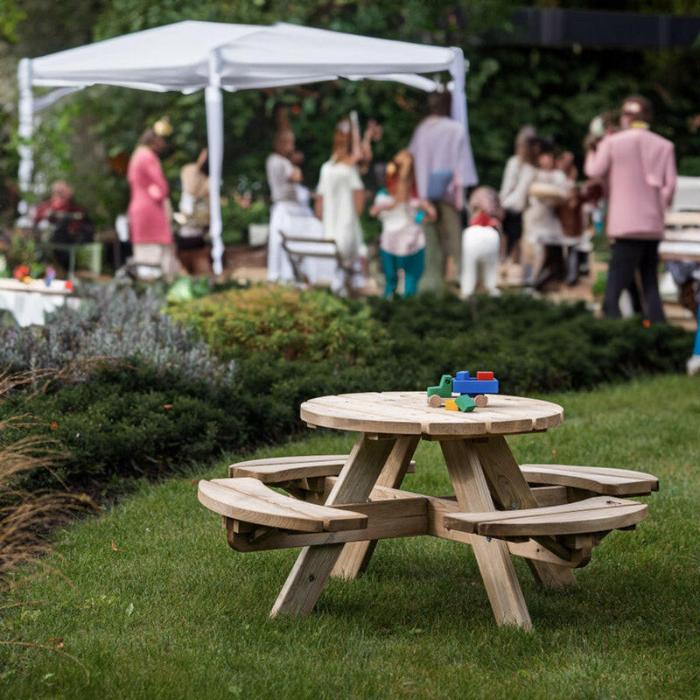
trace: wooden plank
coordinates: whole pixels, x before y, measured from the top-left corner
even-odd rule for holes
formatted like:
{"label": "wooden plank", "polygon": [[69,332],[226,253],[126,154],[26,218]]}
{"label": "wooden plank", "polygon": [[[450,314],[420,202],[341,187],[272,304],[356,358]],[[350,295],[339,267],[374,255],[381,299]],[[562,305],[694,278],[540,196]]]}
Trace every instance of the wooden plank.
{"label": "wooden plank", "polygon": [[305,502],[276,492],[255,479],[241,478],[239,479],[220,479],[209,481],[203,480],[199,482],[198,499],[204,506],[217,513],[231,519],[263,526],[308,532],[333,531],[348,529],[357,529],[366,526],[367,520],[366,516]]}
{"label": "wooden plank", "polygon": [[538,486],[530,489],[538,507],[542,507],[562,504],[567,502],[567,491],[566,487],[553,485],[555,486]]}
{"label": "wooden plank", "polygon": [[334,508],[351,510],[365,515],[369,518],[365,528],[335,532],[305,533],[291,533],[280,531],[271,532],[258,539],[235,533],[229,537],[229,543],[235,550],[245,552],[341,543],[354,543],[369,538],[378,539],[426,535],[428,531],[427,500],[421,496],[415,497],[345,505],[336,504]]}
{"label": "wooden plank", "polygon": [[[270,613],[272,617],[280,615],[306,615],[312,611],[343,548],[343,544],[331,544],[305,547],[297,559]],[[369,440],[362,434],[357,441],[327,500],[326,505],[361,502],[367,499],[394,445],[395,440]]]}
{"label": "wooden plank", "polygon": [[658,490],[659,484],[658,479],[650,474],[621,469],[611,469],[595,467],[560,465],[526,464],[519,467],[529,483],[560,485],[592,491],[600,494],[617,496],[646,494]]}
{"label": "wooden plank", "polygon": [[479,513],[471,512],[453,514],[445,518],[445,525],[450,528],[484,536],[501,537],[507,536],[518,537],[533,537],[581,534],[586,534],[627,527],[638,523],[646,516],[647,506],[633,501],[604,497],[595,497],[572,503],[550,507],[498,512],[487,511]]}
{"label": "wooden plank", "polygon": [[276,483],[305,478],[310,478],[330,476],[337,476],[342,469],[345,459],[332,461],[297,462],[285,465],[272,464],[243,466],[239,465],[231,465],[231,477],[249,477],[257,479],[264,483]]}
{"label": "wooden plank", "polygon": [[231,467],[245,467],[250,466],[275,465],[280,464],[285,465],[303,462],[305,463],[316,462],[339,461],[343,463],[347,460],[349,454],[336,454],[334,455],[304,455],[281,457],[271,457],[239,462],[231,465]]}
{"label": "wooden plank", "polygon": [[[460,507],[456,500],[432,497],[428,497],[428,535],[459,542],[473,546],[474,542],[478,540],[478,536],[460,531],[449,529],[445,526],[445,519],[449,514],[459,512]],[[579,562],[562,558],[551,552],[535,541],[530,539],[526,542],[506,542],[511,555],[566,568],[575,568]]]}
{"label": "wooden plank", "polygon": [[[506,510],[534,508],[539,505],[528,485],[504,437],[496,436],[475,446],[485,473],[492,495],[501,509]],[[533,561],[528,563],[531,572],[537,582],[544,587],[556,589],[575,585],[575,579],[570,569]]]}
{"label": "wooden plank", "polygon": [[596,533],[633,526],[645,519],[647,512],[647,507],[644,503],[624,506],[608,507],[576,513],[563,513],[555,518],[541,515],[534,515],[529,518],[481,523],[478,528],[479,535],[495,537],[534,537]]}
{"label": "wooden plank", "polygon": [[[229,470],[229,477],[250,477],[258,479],[264,483],[277,483],[307,478],[313,478],[338,475],[348,458],[348,454],[343,455],[321,455],[317,456],[253,460],[230,465]],[[409,462],[408,471],[415,471],[415,462]]]}
{"label": "wooden plank", "polygon": [[[502,625],[516,625],[525,629],[531,629],[532,625],[528,610],[506,544],[499,540],[489,541],[479,538],[473,541],[473,549],[492,608],[497,624]],[[441,446],[459,505],[464,510],[477,509],[487,511],[495,509],[484,473],[482,469],[476,449],[465,441],[445,441]]]}
{"label": "wooden plank", "polygon": [[696,211],[668,211],[665,215],[665,223],[666,227],[696,227],[700,226],[700,212]]}
{"label": "wooden plank", "polygon": [[[419,441],[418,435],[398,438],[378,478],[375,486],[395,488],[401,485]],[[346,545],[332,572],[332,576],[348,580],[353,579],[366,570],[379,538],[369,540]]]}

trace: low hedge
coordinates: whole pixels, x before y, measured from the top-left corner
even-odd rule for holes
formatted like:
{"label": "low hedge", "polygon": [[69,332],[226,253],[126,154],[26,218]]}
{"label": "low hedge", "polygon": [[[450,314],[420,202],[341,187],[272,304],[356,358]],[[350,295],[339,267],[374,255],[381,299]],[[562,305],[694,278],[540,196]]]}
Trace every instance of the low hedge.
{"label": "low hedge", "polygon": [[[313,396],[357,391],[422,390],[445,373],[463,369],[494,369],[505,393],[526,394],[586,388],[647,373],[681,371],[692,341],[689,333],[663,324],[645,329],[639,320],[615,321],[594,319],[583,305],[556,305],[517,295],[463,301],[425,296],[401,301],[343,301],[320,292],[258,287],[225,292],[169,310],[170,319],[158,311],[163,299],[133,297],[133,291],[115,291],[109,299],[104,294],[77,317],[62,311],[44,331],[12,330],[17,343],[5,351],[5,364],[17,369],[36,369],[44,364],[60,371],[43,394],[15,394],[0,410],[0,415],[31,413],[40,421],[40,431],[58,440],[71,455],[59,475],[71,483],[94,481],[108,485],[138,475],[158,476],[185,465],[218,456],[222,450],[238,450],[285,439],[300,429],[299,403]],[[110,358],[74,372],[71,363],[74,356],[86,358],[87,348]],[[18,353],[17,347],[29,348],[31,353]]]}
{"label": "low hedge", "polygon": [[52,473],[42,472],[31,476],[35,485],[47,486],[57,479],[68,485],[88,487],[97,483],[112,488],[119,487],[119,480],[142,476],[157,477],[177,470],[194,462],[205,461],[227,449],[238,449],[252,438],[250,414],[233,385],[215,386],[168,371],[162,372],[141,360],[121,361],[96,363],[91,369],[88,380],[53,379],[41,392],[15,393],[0,407],[1,415],[31,415],[35,424],[33,431],[57,441],[67,457]]}

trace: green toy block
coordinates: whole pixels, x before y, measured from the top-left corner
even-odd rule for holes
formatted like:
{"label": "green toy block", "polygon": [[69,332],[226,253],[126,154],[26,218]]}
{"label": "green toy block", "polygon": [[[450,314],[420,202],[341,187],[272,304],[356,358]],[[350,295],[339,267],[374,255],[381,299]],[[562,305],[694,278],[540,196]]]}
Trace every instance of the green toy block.
{"label": "green toy block", "polygon": [[474,410],[476,406],[475,402],[468,394],[463,394],[456,398],[455,401],[458,408],[461,412],[470,412]]}
{"label": "green toy block", "polygon": [[452,378],[450,374],[446,374],[441,377],[440,382],[438,386],[432,386],[427,388],[427,396],[429,397],[435,395],[439,396],[442,398],[451,398],[452,394]]}

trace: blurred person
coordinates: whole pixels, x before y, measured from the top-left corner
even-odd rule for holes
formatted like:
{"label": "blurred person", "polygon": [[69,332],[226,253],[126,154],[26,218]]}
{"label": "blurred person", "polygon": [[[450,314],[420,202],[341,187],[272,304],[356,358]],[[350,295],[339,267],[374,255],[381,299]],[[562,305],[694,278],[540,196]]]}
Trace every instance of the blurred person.
{"label": "blurred person", "polygon": [[460,281],[460,294],[463,299],[473,295],[480,275],[484,290],[492,296],[500,295],[500,291],[497,286],[498,278],[499,254],[502,247],[501,232],[502,220],[504,215],[497,192],[493,188],[480,186],[473,191],[469,200],[469,208],[471,215],[468,227],[464,229],[462,236],[462,259]]}
{"label": "blurred person", "polygon": [[[73,189],[69,183],[63,180],[58,180],[52,183],[50,197],[38,205],[34,217],[34,224],[39,228],[46,228],[50,230],[50,243],[62,245],[77,245],[91,242],[94,238],[94,226],[85,209],[76,202]],[[53,256],[64,269],[68,270],[70,259],[69,253],[64,250],[55,250]]]}
{"label": "blurred person", "polygon": [[541,292],[549,283],[563,280],[565,275],[564,250],[566,242],[561,221],[557,210],[567,199],[571,190],[570,182],[561,170],[556,169],[555,148],[552,141],[538,137],[537,150],[537,169],[530,185],[528,204],[523,216],[524,224],[523,282],[525,286],[531,286]]}
{"label": "blurred person", "polygon": [[198,275],[208,275],[211,271],[211,263],[205,237],[208,232],[210,220],[209,199],[208,152],[206,148],[201,150],[196,161],[184,165],[180,170],[181,194],[178,210],[174,217],[179,226],[176,238],[178,257],[182,265],[189,274]]}
{"label": "blurred person", "polygon": [[437,214],[431,203],[426,200],[420,200],[416,195],[413,159],[408,150],[400,150],[387,166],[385,177],[386,188],[379,191],[370,210],[371,215],[380,219],[382,226],[380,242],[380,257],[385,280],[384,296],[390,298],[394,296],[398,283],[399,270],[403,271],[404,279],[404,297],[410,297],[416,294],[425,263],[425,235],[421,224],[425,220],[434,220]]}
{"label": "blurred person", "polygon": [[522,215],[527,203],[528,190],[534,175],[536,163],[536,154],[533,148],[535,143],[536,131],[532,125],[525,125],[519,130],[515,140],[514,154],[509,157],[504,170],[499,194],[501,205],[504,209],[503,230],[507,244],[506,255],[511,256],[517,262],[519,255],[519,243],[522,236]]}
{"label": "blurred person", "polygon": [[301,169],[293,161],[296,155],[294,132],[289,129],[276,132],[273,141],[273,151],[266,160],[266,172],[271,198],[273,205],[279,202],[297,202],[298,198],[296,185],[303,180]]}
{"label": "blurred person", "polygon": [[621,293],[633,283],[637,274],[641,282],[643,302],[648,320],[652,322],[664,322],[665,316],[658,288],[658,244],[663,237],[665,211],[670,205],[674,194],[677,176],[674,147],[671,142],[649,130],[653,115],[651,103],[642,96],[631,96],[624,100],[620,122],[621,131],[607,135],[597,143],[591,143],[586,157],[585,172],[591,178],[605,178],[608,190],[608,210],[606,230],[612,246],[603,310],[606,316],[616,318],[621,316],[619,302]]}
{"label": "blurred person", "polygon": [[130,234],[134,252],[134,264],[160,268],[165,279],[170,280],[179,272],[180,268],[175,252],[170,219],[169,187],[161,166],[160,157],[166,150],[168,146],[166,139],[173,131],[168,118],[163,118],[144,131],[130,159],[127,174],[131,193],[128,211]]}
{"label": "blurred person", "polygon": [[697,320],[696,331],[692,353],[686,364],[687,374],[691,376],[700,373],[700,263],[688,261],[667,261],[666,266],[679,290],[679,301],[682,306],[691,312]]}
{"label": "blurred person", "polygon": [[[273,151],[266,160],[266,173],[272,202],[267,245],[267,280],[273,282],[293,282],[297,277],[291,261],[283,246],[283,235],[295,238],[307,238],[319,240],[323,238],[322,225],[310,207],[310,192],[303,184],[303,174],[299,166],[303,161],[303,154],[296,150],[295,136],[285,119],[282,127],[273,136]],[[331,282],[331,288],[335,290],[342,288],[342,282],[333,265],[326,261],[308,259],[301,263],[305,277],[312,283]]]}
{"label": "blurred person", "polygon": [[427,230],[428,237],[436,240],[428,242],[428,255],[432,249],[439,253],[442,278],[448,283],[457,281],[460,257],[464,187],[474,183],[465,180],[470,176],[471,160],[466,134],[463,125],[449,116],[451,111],[451,96],[449,92],[436,92],[429,95],[428,100],[429,115],[420,122],[414,132],[408,148],[414,159],[418,197],[434,202],[437,212],[437,222]]}
{"label": "blurred person", "polygon": [[316,193],[316,215],[323,223],[324,237],[335,241],[340,255],[347,262],[360,260],[364,270],[366,266],[367,250],[360,221],[360,216],[364,209],[366,192],[356,164],[365,156],[356,143],[357,135],[350,118],[345,118],[338,123],[334,132],[331,156],[322,166]]}

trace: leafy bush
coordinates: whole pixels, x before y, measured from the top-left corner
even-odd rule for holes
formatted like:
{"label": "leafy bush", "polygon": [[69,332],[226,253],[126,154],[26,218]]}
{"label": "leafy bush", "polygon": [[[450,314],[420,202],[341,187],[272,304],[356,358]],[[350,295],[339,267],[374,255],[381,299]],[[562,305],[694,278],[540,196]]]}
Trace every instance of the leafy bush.
{"label": "leafy bush", "polygon": [[216,359],[207,345],[195,338],[193,334],[160,312],[164,302],[156,288],[149,288],[139,295],[131,286],[112,285],[91,287],[84,295],[79,309],[73,310],[63,306],[55,312],[50,322],[42,327],[18,328],[14,326],[0,327],[0,367],[17,371],[33,369],[59,369],[97,358],[146,360],[151,366],[164,371],[173,371],[185,377],[194,377],[214,383],[231,382],[234,366]]}
{"label": "leafy bush", "polygon": [[38,422],[34,432],[56,439],[72,455],[60,473],[70,483],[93,481],[115,485],[132,476],[157,476],[194,462],[216,457],[223,449],[240,450],[264,442],[280,442],[300,429],[299,404],[313,396],[361,391],[422,390],[445,373],[463,369],[493,369],[505,393],[520,394],[585,388],[646,373],[682,370],[692,340],[687,332],[660,324],[645,329],[639,321],[596,320],[582,305],[555,305],[518,295],[462,301],[428,296],[390,302],[376,298],[367,302],[345,301],[323,293],[276,287],[225,291],[169,309],[170,319],[161,313],[161,300],[153,289],[140,296],[129,289],[96,293],[81,312],[60,311],[46,328],[36,331],[1,331],[6,342],[0,347],[0,357],[20,366],[71,368],[73,358],[103,357],[51,381],[44,395],[14,394],[0,409],[0,416],[30,413]]}
{"label": "leafy bush", "polygon": [[[231,385],[218,386],[185,376],[178,372],[157,370],[145,363],[119,361],[99,364],[92,368],[88,381],[54,381],[43,392],[30,395],[19,393],[10,396],[0,408],[0,417],[22,414],[30,414],[35,422],[32,433],[54,439],[71,457],[53,472],[66,483],[107,482],[140,475],[155,477],[173,471],[197,461],[204,461],[226,449],[239,448],[248,441],[249,414]],[[48,477],[45,473],[40,480],[34,477],[33,483],[44,485]]]}
{"label": "leafy bush", "polygon": [[[164,301],[155,287],[138,294],[133,288],[112,285],[90,289],[78,310],[61,307],[44,327],[19,329],[15,327],[0,327],[0,368],[19,370],[59,369],[42,393],[13,393],[0,408],[0,417],[27,413],[36,419],[32,433],[55,440],[71,457],[55,472],[68,483],[111,480],[142,474],[154,476],[198,460],[207,460],[227,447],[238,448],[247,441],[246,426],[251,423],[234,386],[234,363],[217,359],[207,345],[161,312]],[[49,482],[48,473],[37,472],[30,477],[35,486]]]}
{"label": "leafy bush", "polygon": [[379,325],[372,320],[367,306],[351,305],[336,297],[321,291],[301,291],[291,287],[266,285],[219,293],[197,300],[190,304],[172,307],[169,312],[172,317],[195,329],[217,355],[224,359],[239,358],[262,352],[281,357],[288,361],[300,360],[325,361],[346,364],[360,363],[377,354],[375,345],[387,339]]}
{"label": "leafy bush", "polygon": [[627,378],[645,373],[682,370],[690,345],[688,332],[666,325],[656,325],[645,329],[638,319],[622,320],[595,319],[582,304],[554,304],[519,295],[506,295],[497,299],[478,297],[466,303],[451,297],[439,298],[426,295],[396,303],[378,299],[371,301],[373,318],[383,324],[391,339],[394,364],[401,369],[394,372],[396,388],[422,388],[444,373],[462,369],[493,369],[501,380],[504,391],[515,394],[589,388],[601,382]]}

